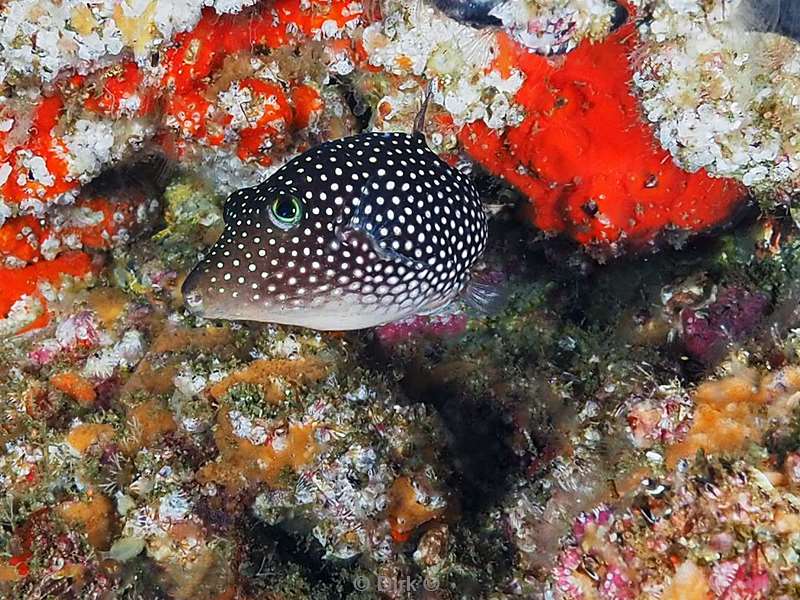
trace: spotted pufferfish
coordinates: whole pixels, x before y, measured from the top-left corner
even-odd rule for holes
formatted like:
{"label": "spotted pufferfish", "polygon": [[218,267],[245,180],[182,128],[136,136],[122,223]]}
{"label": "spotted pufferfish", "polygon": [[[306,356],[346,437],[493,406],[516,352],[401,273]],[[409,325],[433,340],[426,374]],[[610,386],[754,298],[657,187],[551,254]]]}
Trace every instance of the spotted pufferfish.
{"label": "spotted pufferfish", "polygon": [[232,192],[222,209],[225,227],[221,237],[183,282],[182,291],[188,310],[202,317],[277,323],[321,330],[349,330],[369,328],[415,315],[435,313],[459,296],[473,306],[489,310],[499,297],[496,288],[473,277],[471,271],[487,246],[488,225],[479,194],[466,176],[439,158],[428,146],[422,130],[426,100],[416,119],[413,134],[369,132],[323,143],[292,159],[261,184]]}

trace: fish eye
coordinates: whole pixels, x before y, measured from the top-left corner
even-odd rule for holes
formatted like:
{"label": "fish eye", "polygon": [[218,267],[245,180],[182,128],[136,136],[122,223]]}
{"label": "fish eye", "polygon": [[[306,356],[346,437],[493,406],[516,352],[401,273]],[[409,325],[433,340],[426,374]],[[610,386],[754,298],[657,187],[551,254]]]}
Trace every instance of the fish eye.
{"label": "fish eye", "polygon": [[302,220],[303,214],[303,205],[300,200],[295,197],[282,195],[273,202],[270,208],[270,216],[274,224],[280,228],[287,229],[294,227]]}

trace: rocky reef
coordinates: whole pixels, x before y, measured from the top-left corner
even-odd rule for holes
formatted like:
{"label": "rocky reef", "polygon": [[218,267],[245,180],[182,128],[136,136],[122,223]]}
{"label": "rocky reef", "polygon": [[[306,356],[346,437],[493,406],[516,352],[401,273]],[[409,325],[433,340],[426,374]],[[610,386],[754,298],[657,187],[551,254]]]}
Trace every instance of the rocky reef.
{"label": "rocky reef", "polygon": [[[771,33],[742,33],[722,12],[724,2],[521,0],[494,3],[480,23],[442,2],[261,1],[9,2],[0,5],[0,501],[0,594],[3,598],[246,599],[486,598],[621,599],[788,599],[800,596],[800,286],[800,227],[792,201],[797,192],[797,42]],[[223,230],[223,200],[232,190],[261,181],[292,157],[318,143],[367,129],[409,132],[428,81],[432,90],[425,134],[432,149],[472,177],[492,218],[483,276],[507,290],[506,306],[488,316],[459,301],[439,312],[360,332],[330,333],[262,324],[202,320],[184,309],[182,279]]]}

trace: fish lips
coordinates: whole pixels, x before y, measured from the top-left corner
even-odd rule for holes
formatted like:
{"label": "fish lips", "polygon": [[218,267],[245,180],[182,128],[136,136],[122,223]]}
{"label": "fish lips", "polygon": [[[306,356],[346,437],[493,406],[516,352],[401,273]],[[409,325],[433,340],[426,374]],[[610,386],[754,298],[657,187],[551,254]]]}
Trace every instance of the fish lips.
{"label": "fish lips", "polygon": [[193,314],[200,317],[205,316],[206,309],[203,295],[199,288],[199,284],[202,278],[203,272],[202,267],[203,263],[201,262],[190,272],[184,280],[181,286],[181,294],[183,301],[185,307]]}

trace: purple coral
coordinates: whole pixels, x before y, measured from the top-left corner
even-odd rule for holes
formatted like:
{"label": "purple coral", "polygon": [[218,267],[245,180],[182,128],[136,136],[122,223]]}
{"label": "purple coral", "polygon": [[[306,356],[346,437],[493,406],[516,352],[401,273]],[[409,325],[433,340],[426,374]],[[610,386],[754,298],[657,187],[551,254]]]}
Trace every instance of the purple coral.
{"label": "purple coral", "polygon": [[695,359],[705,364],[711,364],[720,358],[728,343],[741,340],[754,331],[765,314],[769,301],[768,296],[762,292],[752,292],[740,287],[729,287],[721,290],[717,298],[714,302],[702,309],[686,308],[681,312],[681,323],[683,331],[683,344],[686,352]]}

